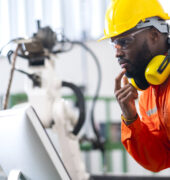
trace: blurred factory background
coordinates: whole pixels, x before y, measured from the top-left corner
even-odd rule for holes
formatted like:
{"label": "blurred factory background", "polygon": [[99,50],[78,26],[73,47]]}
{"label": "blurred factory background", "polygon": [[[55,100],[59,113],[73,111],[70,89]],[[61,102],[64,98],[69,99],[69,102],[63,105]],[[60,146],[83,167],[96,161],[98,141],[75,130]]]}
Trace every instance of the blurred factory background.
{"label": "blurred factory background", "polygon": [[[122,146],[120,140],[120,117],[121,111],[114,98],[114,79],[119,72],[120,68],[114,56],[114,51],[110,46],[107,40],[100,42],[96,41],[103,35],[104,24],[104,20],[106,8],[110,0],[0,0],[0,49],[12,39],[20,37],[31,37],[37,30],[37,20],[40,20],[41,27],[50,26],[53,31],[59,34],[63,34],[70,40],[82,41],[84,43],[95,53],[99,60],[102,74],[101,85],[98,101],[97,99],[94,115],[96,126],[100,130],[100,134],[105,139],[110,138],[107,144],[106,161],[103,163],[101,152],[98,150],[94,150],[85,144],[81,146],[82,155],[88,172],[92,174],[102,174],[103,172],[112,174],[151,175],[155,176],[160,175],[170,176],[170,169],[168,169],[158,173],[153,173],[144,169],[133,160],[126,152]],[[71,82],[81,87],[86,98],[87,113],[86,117],[86,121],[81,131],[79,136],[86,134],[87,138],[93,138],[94,136],[90,119],[91,100],[95,94],[98,81],[98,70],[94,61],[91,56],[86,50],[76,44],[70,51],[63,53],[58,53],[55,62],[55,68],[56,76],[62,80]],[[4,48],[0,57],[0,94],[2,98],[6,91],[9,77],[10,67],[6,57],[8,51],[12,45],[9,45]],[[26,77],[16,71],[14,77],[12,84],[11,91],[11,95],[24,94],[25,90],[25,81]],[[170,14],[170,0],[160,0],[166,11]],[[26,61],[19,58],[17,61],[17,67],[26,67]],[[63,95],[70,101],[69,96],[71,95],[69,91],[63,90]]]}

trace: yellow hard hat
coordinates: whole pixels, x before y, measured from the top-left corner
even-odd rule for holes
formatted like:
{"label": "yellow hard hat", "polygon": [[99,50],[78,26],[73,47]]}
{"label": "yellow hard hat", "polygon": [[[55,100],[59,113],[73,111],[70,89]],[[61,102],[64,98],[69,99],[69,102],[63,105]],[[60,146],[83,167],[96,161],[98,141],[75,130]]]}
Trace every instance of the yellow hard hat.
{"label": "yellow hard hat", "polygon": [[159,1],[157,0],[111,0],[111,2],[106,12],[105,19],[105,24],[104,35],[105,36],[100,39],[101,40],[117,36],[135,27],[140,21],[144,22],[146,18],[155,17],[159,17],[162,19],[166,20],[170,19],[170,16],[166,13],[164,11]]}

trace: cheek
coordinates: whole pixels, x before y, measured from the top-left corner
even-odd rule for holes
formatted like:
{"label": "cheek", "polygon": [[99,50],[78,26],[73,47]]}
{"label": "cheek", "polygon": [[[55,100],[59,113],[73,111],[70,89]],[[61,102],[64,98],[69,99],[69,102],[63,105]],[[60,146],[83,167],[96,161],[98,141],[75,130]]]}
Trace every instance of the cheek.
{"label": "cheek", "polygon": [[136,52],[134,48],[133,50],[129,50],[126,55],[126,60],[127,58],[130,62],[130,63],[134,64],[137,60],[136,60],[138,55],[137,52],[137,50]]}
{"label": "cheek", "polygon": [[152,55],[150,49],[146,40],[144,40],[144,42],[135,43],[132,49],[128,51],[130,52],[127,53],[128,58],[132,64],[133,64],[138,67],[142,66],[140,67],[142,67],[146,66],[152,57]]}
{"label": "cheek", "polygon": [[126,58],[129,59],[129,60],[132,64],[137,61],[138,55],[141,50],[141,43],[139,41],[135,41],[133,45],[132,44],[128,50],[127,50],[126,54]]}

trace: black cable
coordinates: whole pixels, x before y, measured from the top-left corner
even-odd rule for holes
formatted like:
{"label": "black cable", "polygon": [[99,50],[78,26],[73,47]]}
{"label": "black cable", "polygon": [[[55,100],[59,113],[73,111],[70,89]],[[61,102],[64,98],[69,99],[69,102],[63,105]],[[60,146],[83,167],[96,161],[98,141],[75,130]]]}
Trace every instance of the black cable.
{"label": "black cable", "polygon": [[9,52],[8,50],[7,57],[9,64],[11,64],[11,57],[14,52],[15,51],[10,50]]}
{"label": "black cable", "polygon": [[[40,86],[41,84],[41,80],[39,75],[35,74],[36,73],[31,74],[27,72],[17,68],[14,68],[14,70],[26,75],[33,81],[34,86]],[[8,59],[10,65],[11,63],[11,57],[14,52],[11,50],[7,53],[7,57]],[[22,54],[21,56],[17,54],[17,56],[20,56],[21,58]]]}
{"label": "black cable", "polygon": [[99,61],[97,57],[92,50],[83,43],[79,41],[71,41],[73,44],[74,46],[74,44],[79,45],[87,51],[88,51],[93,58],[96,64],[98,72],[98,81],[96,91],[92,101],[91,114],[90,112],[91,116],[92,127],[96,136],[98,144],[99,144],[99,148],[103,151],[103,146],[101,141],[99,132],[96,127],[95,124],[94,115],[94,111],[96,103],[96,101],[98,98],[101,85],[101,81],[102,75],[101,69]]}
{"label": "black cable", "polygon": [[8,45],[13,42],[17,42],[19,40],[24,40],[24,38],[20,37],[18,38],[16,38],[11,40],[3,46],[2,46],[0,50],[0,54],[1,54],[4,48]]}
{"label": "black cable", "polygon": [[[9,50],[7,54],[8,61],[11,65],[11,57],[14,52],[13,50]],[[29,60],[31,58],[29,56],[23,55],[18,53],[17,56],[18,56],[25,59]],[[48,56],[43,56],[44,58],[48,58]]]}
{"label": "black cable", "polygon": [[[63,40],[59,42],[56,43],[59,44],[59,43],[62,44],[62,48],[58,50],[53,50],[52,53],[55,54],[67,52],[71,50],[72,50],[73,46],[72,42],[70,40],[67,39]],[[64,47],[66,43],[70,44],[70,45],[67,49]]]}
{"label": "black cable", "polygon": [[68,87],[72,89],[75,94],[77,98],[77,102],[79,110],[79,116],[78,121],[74,128],[72,132],[75,135],[77,135],[81,129],[85,121],[85,116],[86,112],[85,107],[85,100],[83,95],[79,87],[78,87],[72,83],[68,82],[62,81],[62,87]]}

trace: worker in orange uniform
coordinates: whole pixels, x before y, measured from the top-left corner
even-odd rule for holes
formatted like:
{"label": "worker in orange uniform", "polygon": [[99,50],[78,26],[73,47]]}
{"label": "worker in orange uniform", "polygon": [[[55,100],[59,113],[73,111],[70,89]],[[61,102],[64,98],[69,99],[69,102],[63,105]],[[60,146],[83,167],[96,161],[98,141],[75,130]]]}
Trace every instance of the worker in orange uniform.
{"label": "worker in orange uniform", "polygon": [[[157,0],[112,0],[106,12],[104,36],[101,40],[109,38],[111,43],[114,47],[116,52],[116,56],[121,67],[122,67],[122,71],[115,80],[115,96],[121,108],[122,113],[121,117],[122,121],[121,126],[121,140],[126,149],[135,160],[145,168],[154,172],[157,172],[166,168],[170,167],[170,76],[170,40],[168,36],[170,32],[170,27],[166,22],[170,17],[167,13],[165,13],[159,1]],[[140,113],[136,111],[135,101],[138,97],[138,90],[142,90],[139,99],[139,107]],[[129,82],[126,77],[131,78]],[[124,82],[122,86],[122,81]]]}

